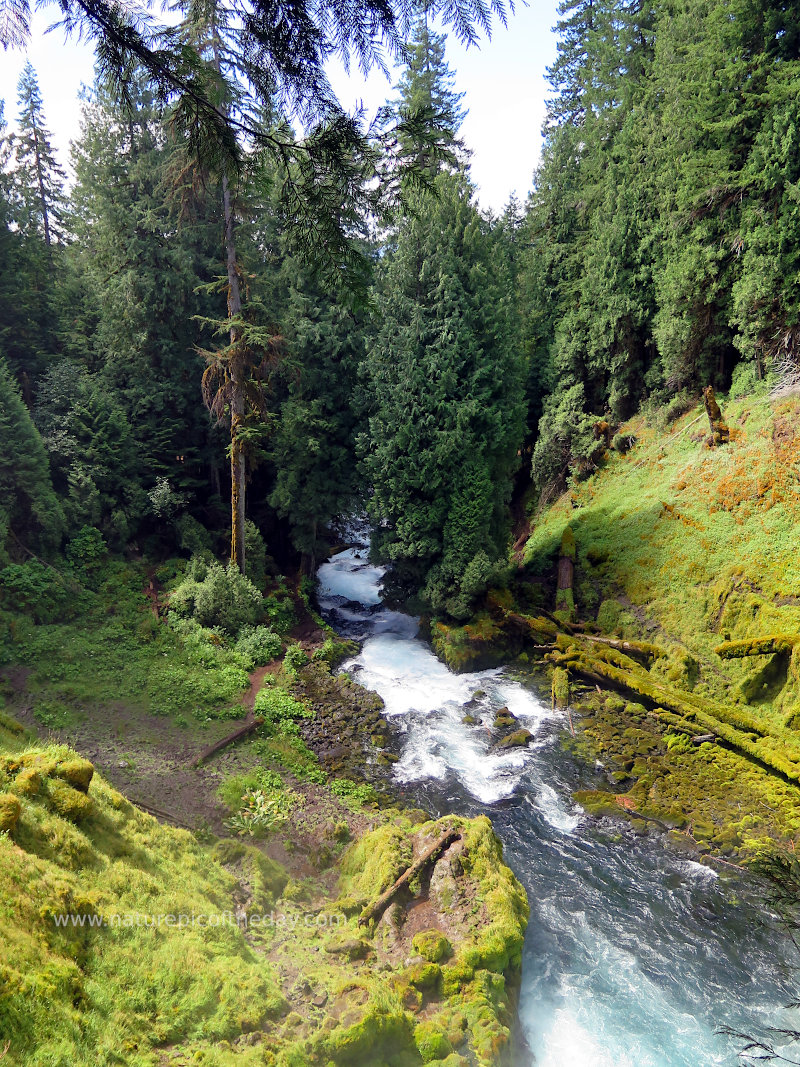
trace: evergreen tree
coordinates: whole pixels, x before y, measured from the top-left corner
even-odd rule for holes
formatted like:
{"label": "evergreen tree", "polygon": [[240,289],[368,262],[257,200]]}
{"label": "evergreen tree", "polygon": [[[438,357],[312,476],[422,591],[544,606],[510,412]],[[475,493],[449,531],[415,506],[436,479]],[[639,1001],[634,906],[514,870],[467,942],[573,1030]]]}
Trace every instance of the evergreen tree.
{"label": "evergreen tree", "polygon": [[15,187],[18,199],[16,207],[16,221],[23,234],[39,233],[49,249],[53,243],[64,239],[64,171],[57,163],[50,141],[50,134],[46,127],[42,100],[35,71],[31,63],[27,62],[20,77],[18,88],[18,135],[14,138],[15,152]]}
{"label": "evergreen tree", "polygon": [[342,307],[331,294],[300,272],[290,290],[284,320],[290,378],[288,392],[280,408],[270,445],[270,458],[274,467],[275,486],[268,500],[279,516],[289,520],[293,545],[300,552],[303,572],[312,573],[330,545],[325,540],[325,528],[335,517],[350,513],[361,494],[361,476],[356,455],[356,438],[362,422],[357,406],[358,368],[364,357],[365,324],[362,316]]}
{"label": "evergreen tree", "polygon": [[402,223],[381,289],[382,323],[366,367],[373,399],[367,467],[374,492],[368,508],[376,524],[374,550],[378,559],[392,563],[389,579],[391,593],[420,607],[461,618],[468,614],[474,598],[492,581],[505,554],[508,531],[507,506],[522,428],[522,366],[511,341],[510,277],[503,272],[495,252],[493,233],[472,202],[472,190],[464,174],[442,174],[435,180],[436,197],[424,196],[414,216]]}
{"label": "evergreen tree", "polygon": [[40,437],[4,360],[0,357],[0,439],[4,442],[0,454],[0,561],[9,554],[18,558],[23,554],[23,550],[50,553],[58,548],[63,530],[63,516],[60,503],[53,490],[47,456]]}
{"label": "evergreen tree", "polygon": [[[202,408],[200,385],[203,363],[196,346],[210,340],[195,317],[224,306],[220,297],[198,295],[196,289],[216,275],[221,216],[214,200],[199,187],[181,220],[170,187],[174,152],[160,119],[152,91],[141,77],[131,82],[128,102],[124,105],[101,83],[84,101],[81,134],[74,147],[75,186],[71,224],[78,239],[69,251],[69,269],[62,283],[71,305],[67,346],[71,360],[92,374],[90,391],[104,391],[111,406],[134,428],[139,442],[133,468],[122,451],[115,471],[123,496],[103,511],[121,511],[132,535],[149,512],[146,493],[165,478],[176,493],[206,500],[220,482],[213,474],[220,442]],[[195,512],[207,520],[216,513],[201,505]],[[65,456],[55,465],[58,471],[69,465]],[[59,416],[72,417],[61,407]],[[81,442],[83,435],[69,434]]]}
{"label": "evergreen tree", "polygon": [[409,45],[410,58],[397,86],[400,95],[392,106],[401,123],[399,141],[402,158],[413,163],[421,172],[430,178],[447,162],[463,152],[463,144],[457,136],[466,114],[460,103],[465,95],[454,90],[455,75],[447,63],[445,53],[445,35],[434,33],[429,24],[429,12],[426,6],[415,23]]}

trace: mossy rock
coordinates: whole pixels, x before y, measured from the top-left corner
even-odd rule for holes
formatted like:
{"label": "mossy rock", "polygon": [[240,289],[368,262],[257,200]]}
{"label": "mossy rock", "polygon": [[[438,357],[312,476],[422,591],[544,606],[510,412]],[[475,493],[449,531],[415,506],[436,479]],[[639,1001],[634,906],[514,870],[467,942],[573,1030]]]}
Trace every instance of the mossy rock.
{"label": "mossy rock", "polygon": [[429,990],[434,989],[440,984],[442,975],[441,967],[437,963],[429,962],[413,965],[404,971],[404,977],[409,984],[420,990]]}
{"label": "mossy rock", "polygon": [[525,747],[531,743],[534,738],[532,733],[526,729],[520,729],[502,739],[499,743],[499,747],[506,749],[518,747]]}
{"label": "mossy rock", "polygon": [[58,779],[52,779],[47,783],[49,806],[59,815],[72,821],[80,821],[93,815],[95,811],[94,803],[87,795]]}
{"label": "mossy rock", "polygon": [[412,940],[412,946],[415,952],[431,963],[438,963],[452,955],[452,945],[446,936],[438,930],[432,929],[418,932]]}
{"label": "mossy rock", "polygon": [[38,794],[42,785],[42,777],[38,771],[33,768],[23,768],[17,775],[12,787],[15,793],[22,796],[34,796]]}
{"label": "mossy rock", "polygon": [[362,960],[366,958],[370,951],[370,945],[366,942],[360,939],[354,938],[349,938],[337,942],[329,943],[324,946],[325,952],[336,955],[340,955],[350,961]]}
{"label": "mossy rock", "polygon": [[12,831],[18,823],[21,813],[21,805],[18,797],[11,794],[0,794],[0,832]]}
{"label": "mossy rock", "polygon": [[573,798],[584,810],[588,814],[595,817],[608,816],[619,816],[625,813],[616,799],[616,795],[602,790],[579,790],[573,794]]}
{"label": "mossy rock", "polygon": [[16,735],[20,735],[24,733],[24,727],[16,720],[0,709],[0,727],[12,734]]}
{"label": "mossy rock", "polygon": [[94,768],[91,762],[79,757],[58,763],[54,773],[56,777],[66,782],[75,789],[83,793],[87,793],[94,773]]}
{"label": "mossy rock", "polygon": [[515,716],[508,714],[499,714],[495,716],[493,725],[495,729],[505,729],[517,725],[518,721]]}
{"label": "mossy rock", "polygon": [[414,1040],[423,1063],[428,1064],[442,1060],[451,1054],[453,1050],[446,1033],[441,1027],[431,1021],[423,1021],[417,1025],[414,1031]]}
{"label": "mossy rock", "polygon": [[476,717],[470,714],[465,714],[462,719],[462,723],[466,725],[475,725],[479,724],[480,720]]}

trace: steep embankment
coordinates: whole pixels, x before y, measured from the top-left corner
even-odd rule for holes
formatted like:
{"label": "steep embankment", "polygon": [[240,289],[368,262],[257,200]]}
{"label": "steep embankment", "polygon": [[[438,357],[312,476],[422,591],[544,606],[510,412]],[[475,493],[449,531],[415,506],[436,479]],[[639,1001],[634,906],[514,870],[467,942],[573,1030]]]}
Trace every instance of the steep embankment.
{"label": "steep embankment", "polygon": [[609,649],[577,634],[560,636],[558,650],[547,657],[567,671],[573,683],[588,682],[613,692],[579,703],[583,735],[594,752],[600,751],[620,796],[584,795],[580,798],[593,811],[625,810],[658,817],[692,835],[701,845],[747,856],[765,838],[795,839],[800,831],[800,561],[800,404],[794,399],[773,404],[761,398],[726,404],[731,441],[717,448],[707,447],[707,420],[695,408],[670,423],[669,410],[652,419],[640,417],[621,427],[616,439],[626,451],[611,450],[599,470],[539,516],[525,550],[525,569],[532,578],[548,576],[568,528],[575,538],[575,616],[606,635],[656,645],[651,656]]}
{"label": "steep embankment", "polygon": [[[221,790],[237,810],[233,823],[256,838],[222,838],[165,826],[129,802],[67,745],[39,743],[8,715],[0,711],[0,898],[4,906],[0,938],[0,1058],[12,1065],[166,1064],[171,1063],[310,1065],[406,1065],[432,1063],[493,1065],[507,1061],[527,910],[525,892],[502,861],[501,847],[487,819],[429,819],[422,813],[379,808],[369,786],[329,779],[317,763],[312,781],[252,761],[246,776],[230,779]],[[273,728],[259,753],[290,742],[293,732]],[[276,687],[267,692],[285,710],[293,698]],[[265,854],[276,845],[287,859],[285,865]]]}
{"label": "steep embankment", "polygon": [[464,665],[501,652],[521,666],[532,663],[548,668],[556,704],[572,703],[576,737],[567,742],[604,763],[609,789],[580,793],[579,801],[594,814],[626,813],[639,824],[648,817],[680,831],[698,846],[746,859],[768,840],[800,841],[800,403],[795,399],[772,403],[765,396],[725,404],[730,441],[710,448],[708,420],[702,408],[676,404],[623,425],[591,477],[576,484],[533,519],[532,530],[510,589],[489,593],[485,611],[458,631],[438,623],[433,628],[434,644],[453,666]]}

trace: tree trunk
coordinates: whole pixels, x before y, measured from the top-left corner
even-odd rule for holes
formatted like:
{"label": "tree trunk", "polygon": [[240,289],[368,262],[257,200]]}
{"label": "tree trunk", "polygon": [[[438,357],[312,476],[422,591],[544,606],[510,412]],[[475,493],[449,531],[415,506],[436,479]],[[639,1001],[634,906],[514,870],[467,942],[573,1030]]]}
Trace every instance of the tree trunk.
{"label": "tree trunk", "polygon": [[35,162],[37,174],[37,179],[42,213],[45,242],[49,251],[51,247],[51,235],[49,221],[49,214],[47,206],[47,200],[44,185],[44,180],[38,138],[38,132],[34,123],[33,131]]}
{"label": "tree trunk", "polygon": [[[244,360],[236,348],[240,337],[238,328],[232,323],[230,331],[231,358],[229,367],[231,387],[230,405],[231,419],[231,445],[230,452],[231,474],[231,560],[243,575],[246,567],[244,526],[245,520],[245,458],[240,437],[244,424],[246,405]],[[235,222],[233,201],[227,174],[222,174],[222,186],[227,282],[227,303],[229,320],[234,320],[241,315],[242,307],[235,239]],[[220,44],[216,26],[212,26],[214,59],[218,75],[222,75]],[[223,117],[227,117],[226,108],[220,108]]]}

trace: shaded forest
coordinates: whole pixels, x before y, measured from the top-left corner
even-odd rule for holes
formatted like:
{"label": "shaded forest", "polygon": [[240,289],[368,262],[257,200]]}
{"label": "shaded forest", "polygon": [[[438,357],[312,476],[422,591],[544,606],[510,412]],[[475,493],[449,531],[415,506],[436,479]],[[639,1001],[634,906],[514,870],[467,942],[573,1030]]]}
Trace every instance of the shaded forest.
{"label": "shaded forest", "polygon": [[593,472],[602,457],[596,422],[619,423],[645,404],[692,404],[707,383],[734,396],[794,379],[798,361],[798,24],[790,4],[685,0],[669,5],[578,0],[563,4],[542,161],[525,205],[512,200],[499,218],[480,210],[459,130],[464,110],[434,17],[418,13],[395,94],[363,142],[339,140],[338,186],[304,164],[280,94],[240,55],[222,14],[189,12],[179,31],[229,89],[215,110],[221,121],[239,115],[273,150],[245,134],[235,166],[200,144],[181,101],[170,104],[145,65],[130,69],[123,83],[103,68],[83,101],[82,133],[72,147],[71,181],[52,147],[35,72],[29,65],[20,81],[14,129],[3,130],[0,216],[0,333],[4,454],[0,462],[0,581],[7,592],[41,580],[41,562],[108,551],[153,557],[226,552],[246,572],[248,551],[274,571],[311,571],[335,541],[334,519],[365,507],[373,521],[375,559],[392,563],[390,594],[419,610],[464,619],[487,586],[502,581],[514,526],[544,498]]}

